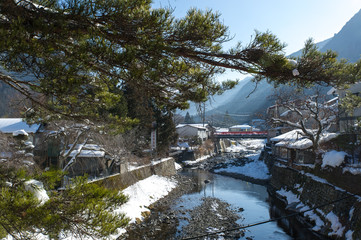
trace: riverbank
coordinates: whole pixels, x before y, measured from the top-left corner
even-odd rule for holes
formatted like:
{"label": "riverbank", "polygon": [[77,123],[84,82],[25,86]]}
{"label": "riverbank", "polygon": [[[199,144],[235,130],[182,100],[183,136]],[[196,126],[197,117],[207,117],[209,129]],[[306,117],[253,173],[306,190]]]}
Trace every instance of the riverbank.
{"label": "riverbank", "polygon": [[[167,195],[148,207],[150,210],[143,222],[136,222],[131,224],[127,227],[126,232],[118,238],[119,240],[132,239],[165,239],[173,240],[180,239],[192,236],[197,236],[208,232],[208,233],[225,229],[235,228],[239,227],[236,221],[242,217],[233,210],[228,207],[230,205],[219,199],[208,197],[204,198],[201,205],[193,209],[188,209],[181,205],[179,209],[172,208],[176,200],[187,194],[199,191],[201,183],[193,178],[178,174],[173,177],[177,181],[177,186]],[[237,239],[241,237],[243,233],[242,231],[237,231],[227,234],[227,239]],[[209,236],[209,239],[219,239],[219,235]],[[179,221],[186,221],[189,223],[182,227]],[[240,213],[242,209],[236,210]],[[188,203],[184,201],[184,206]]]}
{"label": "riverbank", "polygon": [[[269,175],[267,167],[263,162],[258,160],[260,151],[263,147],[263,140],[259,141],[251,140],[232,146],[229,153],[216,156],[208,156],[192,161],[185,161],[180,164],[186,169],[193,169],[190,175],[177,174],[174,178],[177,185],[169,194],[148,207],[150,211],[142,222],[134,223],[129,226],[126,233],[118,239],[172,239],[176,240],[193,236],[197,236],[226,229],[240,228],[244,221],[249,222],[266,220],[270,218],[269,214],[268,195],[266,188],[251,183],[266,185],[268,183]],[[270,227],[260,226],[256,232],[249,231],[245,232],[241,231],[218,235],[212,235],[207,239],[238,239],[243,235],[247,239],[253,239],[257,235],[259,239],[265,236],[274,237],[274,231],[284,232],[273,222]],[[290,239],[283,232],[282,239]],[[260,143],[252,147],[250,143]],[[240,154],[235,151],[244,149]],[[233,177],[231,178],[221,177],[221,175]],[[229,191],[230,185],[234,190]],[[263,203],[262,207],[257,204]]]}
{"label": "riverbank", "polygon": [[266,185],[269,183],[270,175],[267,165],[260,159],[260,155],[265,145],[265,139],[238,139],[240,140],[234,141],[226,148],[226,152],[215,156],[210,156],[197,159],[194,161],[185,161],[182,163],[185,168],[196,168],[201,169],[222,175],[238,179],[257,184]]}
{"label": "riverbank", "polygon": [[142,222],[136,222],[129,225],[126,229],[126,233],[122,234],[117,240],[136,239],[174,239],[177,229],[178,221],[176,217],[176,213],[170,208],[171,204],[179,197],[190,192],[195,188],[197,184],[193,179],[177,174],[172,177],[177,182],[177,186],[165,196],[157,201],[153,204],[148,207],[150,211]]}

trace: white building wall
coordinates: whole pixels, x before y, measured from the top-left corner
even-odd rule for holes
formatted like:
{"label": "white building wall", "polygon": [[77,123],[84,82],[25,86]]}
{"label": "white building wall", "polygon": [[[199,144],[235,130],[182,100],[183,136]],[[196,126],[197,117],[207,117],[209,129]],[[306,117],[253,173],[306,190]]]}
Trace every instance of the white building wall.
{"label": "white building wall", "polygon": [[190,126],[185,126],[181,127],[178,127],[176,130],[179,136],[180,137],[184,138],[188,138],[197,136],[199,138],[203,140],[205,140],[209,137],[208,136],[206,129],[198,128]]}
{"label": "white building wall", "polygon": [[180,127],[176,129],[176,130],[180,137],[191,137],[198,136],[198,129],[193,127],[187,126],[182,126],[184,127]]}

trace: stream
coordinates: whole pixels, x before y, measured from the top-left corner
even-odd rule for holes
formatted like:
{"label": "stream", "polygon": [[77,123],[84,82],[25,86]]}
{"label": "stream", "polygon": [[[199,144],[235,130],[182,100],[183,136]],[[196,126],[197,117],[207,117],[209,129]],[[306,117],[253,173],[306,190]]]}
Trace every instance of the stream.
{"label": "stream", "polygon": [[[204,197],[208,197],[217,198],[229,204],[231,209],[240,209],[244,210],[240,214],[240,219],[236,222],[241,225],[246,225],[270,219],[270,204],[268,201],[269,197],[266,186],[254,184],[244,181],[196,169],[192,170],[188,169],[182,172],[182,174],[195,178],[198,183],[198,191],[193,193],[187,194],[180,197],[172,207],[175,210],[183,209],[184,211],[178,215],[179,222],[178,231],[181,232],[182,228],[188,224],[188,221],[182,217],[187,210],[191,210],[202,203]],[[276,239],[280,240],[287,239],[295,239],[290,236],[275,222],[270,222],[268,223],[248,228],[245,232],[245,236],[239,239]]]}
{"label": "stream", "polygon": [[[274,221],[250,227],[239,231],[240,226],[244,226],[287,215],[284,204],[277,199],[270,196],[265,186],[213,173],[199,169],[185,169],[175,176],[181,182],[181,186],[150,207],[152,214],[141,223],[130,225],[126,234],[122,236],[117,240],[133,240],[144,239],[169,240],[200,239],[205,240],[222,239],[241,239],[252,240],[275,239],[279,240],[292,239],[308,240],[325,239],[315,235],[309,230],[310,226],[306,226],[297,221],[296,218],[283,219],[282,221]],[[225,231],[225,229],[236,229],[237,231]],[[207,234],[212,235],[195,238]]]}
{"label": "stream", "polygon": [[[187,168],[176,174],[182,184],[177,190],[169,194],[166,198],[152,206],[152,215],[141,224],[131,225],[125,238],[119,239],[164,239],[168,240],[199,239],[211,240],[216,239],[235,239],[258,240],[275,239],[279,240],[298,239],[325,239],[315,235],[305,223],[295,217],[269,222],[239,230],[243,226],[258,223],[290,214],[290,212],[286,212],[284,202],[270,196],[266,186],[214,173],[203,169],[211,169],[218,164],[233,164],[232,156],[219,159],[215,158]],[[242,153],[243,162],[245,157],[255,161],[255,155],[263,148],[264,140],[242,140],[237,143],[233,152]],[[258,171],[252,168],[247,171]],[[233,229],[231,232],[223,230]]]}

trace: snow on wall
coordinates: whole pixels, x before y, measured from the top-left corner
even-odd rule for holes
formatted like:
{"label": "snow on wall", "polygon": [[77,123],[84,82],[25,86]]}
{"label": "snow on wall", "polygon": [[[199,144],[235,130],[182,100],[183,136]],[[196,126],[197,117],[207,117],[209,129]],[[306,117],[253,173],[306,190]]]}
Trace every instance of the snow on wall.
{"label": "snow on wall", "polygon": [[360,168],[349,166],[343,168],[343,173],[348,172],[354,175],[361,175],[361,168]]}
{"label": "snow on wall", "polygon": [[288,204],[300,202],[300,200],[298,196],[290,191],[284,190],[286,189],[281,188],[280,190],[276,191],[276,192],[282,196],[284,196],[287,200],[287,202]]}
{"label": "snow on wall", "polygon": [[326,215],[326,219],[331,222],[331,229],[334,231],[328,234],[330,236],[335,235],[340,237],[342,236],[345,229],[345,228],[340,222],[338,217],[331,211],[331,212]]}

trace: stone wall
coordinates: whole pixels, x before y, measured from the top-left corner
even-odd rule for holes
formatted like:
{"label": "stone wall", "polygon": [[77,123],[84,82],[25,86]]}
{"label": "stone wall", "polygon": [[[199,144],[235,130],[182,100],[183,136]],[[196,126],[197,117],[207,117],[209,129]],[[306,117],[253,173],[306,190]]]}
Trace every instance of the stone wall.
{"label": "stone wall", "polygon": [[[319,232],[327,236],[332,231],[331,222],[324,217],[332,211],[339,219],[339,222],[345,227],[342,234],[345,235],[349,230],[353,232],[352,239],[361,239],[361,203],[360,197],[356,197],[343,189],[336,186],[323,179],[312,174],[282,165],[276,162],[271,169],[272,177],[270,183],[271,192],[274,193],[282,188],[297,195],[300,201],[305,205],[311,208],[312,207],[318,206],[347,197],[346,199],[336,202],[332,204],[319,207],[314,213],[318,215],[324,222],[325,226],[321,228]],[[332,237],[336,239],[336,235]]]}
{"label": "stone wall", "polygon": [[105,187],[112,189],[123,189],[139,181],[149,177],[153,175],[166,176],[173,176],[176,172],[174,158],[169,158],[160,161],[154,164],[149,164],[130,171],[117,174],[95,181],[97,183],[99,183]]}

